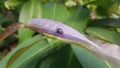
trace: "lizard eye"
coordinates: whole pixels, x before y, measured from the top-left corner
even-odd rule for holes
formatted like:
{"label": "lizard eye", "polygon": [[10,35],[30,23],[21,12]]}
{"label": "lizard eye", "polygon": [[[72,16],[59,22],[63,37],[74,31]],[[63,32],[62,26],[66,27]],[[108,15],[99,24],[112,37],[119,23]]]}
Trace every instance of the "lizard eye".
{"label": "lizard eye", "polygon": [[63,34],[63,30],[61,28],[57,28],[56,33]]}

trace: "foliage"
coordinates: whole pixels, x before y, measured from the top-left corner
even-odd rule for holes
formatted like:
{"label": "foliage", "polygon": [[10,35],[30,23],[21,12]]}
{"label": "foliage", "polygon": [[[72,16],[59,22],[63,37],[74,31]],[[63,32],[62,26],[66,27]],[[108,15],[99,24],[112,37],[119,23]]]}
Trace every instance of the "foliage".
{"label": "foliage", "polygon": [[[119,24],[120,20],[119,18],[120,14],[120,10],[119,6],[120,2],[119,0],[5,0],[7,1],[1,0],[0,5],[0,33],[3,31],[2,29],[11,24],[18,21],[22,23],[27,24],[29,20],[33,19],[34,18],[45,18],[61,22],[76,29],[77,31],[92,37],[96,37],[100,39],[107,41],[105,42],[110,42],[114,44],[120,45],[120,33]],[[13,32],[9,30],[10,34],[6,39],[1,41],[0,44],[0,56],[2,56],[2,60],[0,60],[0,67],[3,68],[74,68],[119,68],[117,66],[107,62],[105,60],[98,57],[91,53],[85,49],[80,47],[78,47],[72,44],[67,44],[58,40],[46,37],[47,36],[40,33],[41,34],[39,34],[32,30],[27,28],[21,28],[17,27],[14,31],[18,28],[17,32],[13,33]],[[12,42],[13,44],[14,42],[17,46],[12,50],[6,55],[4,52],[4,48],[10,47]]]}

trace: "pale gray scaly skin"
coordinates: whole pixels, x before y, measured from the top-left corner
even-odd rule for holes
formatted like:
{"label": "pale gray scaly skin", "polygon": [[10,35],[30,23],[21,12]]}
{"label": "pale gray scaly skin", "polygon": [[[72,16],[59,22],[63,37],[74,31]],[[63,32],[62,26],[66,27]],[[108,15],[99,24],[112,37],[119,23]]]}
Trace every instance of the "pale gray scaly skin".
{"label": "pale gray scaly skin", "polygon": [[[91,41],[83,35],[79,33],[79,32],[72,28],[66,25],[59,22],[46,19],[40,18],[35,18],[37,19],[32,19],[28,21],[28,25],[33,25],[31,26],[40,27],[38,28],[43,29],[42,32],[45,33],[57,36],[58,37],[64,38],[67,39],[76,41],[80,42],[84,43],[82,42],[86,42],[86,43],[91,45],[92,48],[95,48],[93,47],[100,49],[100,47]],[[62,34],[56,33],[56,29],[59,28],[61,28],[62,29],[64,33]]]}
{"label": "pale gray scaly skin", "polygon": [[[59,22],[46,19],[40,18],[35,18],[37,19],[33,19],[29,20],[27,25],[33,27],[37,28],[37,29],[39,32],[48,34],[59,37],[61,38],[70,40],[75,41],[78,43],[82,46],[89,50],[91,52],[95,54],[95,55],[100,57],[116,65],[120,66],[120,59],[113,56],[110,55],[112,54],[106,54],[109,52],[104,51],[104,49],[100,46],[96,44],[91,41],[86,37],[85,36],[74,29],[66,25]],[[61,28],[63,32],[63,34],[60,34],[56,32],[57,28]]]}

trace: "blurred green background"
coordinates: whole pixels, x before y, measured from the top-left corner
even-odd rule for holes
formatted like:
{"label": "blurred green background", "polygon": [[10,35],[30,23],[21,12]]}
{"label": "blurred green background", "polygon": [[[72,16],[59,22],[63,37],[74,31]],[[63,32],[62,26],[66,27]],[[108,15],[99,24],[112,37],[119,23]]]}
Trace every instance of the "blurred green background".
{"label": "blurred green background", "polygon": [[[120,28],[119,30],[120,24],[120,18],[119,20],[120,12],[120,1],[118,0],[1,0],[0,3],[0,34],[7,27],[12,24],[18,22],[25,23],[29,20],[35,18],[45,18],[61,22],[72,27],[78,31],[86,35],[99,38],[108,42],[109,42],[120,45]],[[104,60],[94,55],[82,48],[69,44],[64,43],[58,40],[50,39],[52,38],[47,38],[43,35],[35,32],[29,29],[23,28],[21,28],[17,30],[17,31],[10,35],[2,41],[0,41],[0,68],[120,68],[112,64],[108,63]]]}

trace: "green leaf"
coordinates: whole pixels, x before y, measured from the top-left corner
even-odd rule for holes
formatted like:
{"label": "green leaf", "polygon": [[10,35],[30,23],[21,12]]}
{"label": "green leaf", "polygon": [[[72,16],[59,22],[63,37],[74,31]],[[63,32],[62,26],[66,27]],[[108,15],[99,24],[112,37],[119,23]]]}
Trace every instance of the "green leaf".
{"label": "green leaf", "polygon": [[5,3],[5,7],[10,10],[10,9],[14,9],[22,6],[27,0],[8,0],[10,1],[7,0]]}
{"label": "green leaf", "polygon": [[24,4],[21,9],[19,20],[19,22],[23,23],[27,23],[28,21],[29,20],[33,18],[41,18],[41,4],[40,0],[30,0]]}
{"label": "green leaf", "polygon": [[120,16],[120,9],[117,3],[113,3],[110,8],[109,11]]}
{"label": "green leaf", "polygon": [[87,25],[88,19],[89,19],[89,15],[90,11],[86,8],[83,7],[79,5],[79,6],[74,7],[70,8],[69,12],[70,10],[70,17],[69,18],[65,23],[70,26],[74,28],[80,32],[83,32]]}
{"label": "green leaf", "polygon": [[112,7],[110,6],[114,3],[110,0],[97,0],[96,3],[101,6],[105,8],[106,9],[108,9],[110,7]]}
{"label": "green leaf", "polygon": [[[54,47],[52,44],[52,46],[48,44],[47,45],[45,40],[42,41],[35,44],[33,44],[33,46],[26,50],[22,55],[18,57],[14,63],[9,67],[14,68],[27,68],[25,67],[29,68],[30,67],[29,63],[30,65],[32,61],[30,60],[37,58],[42,58],[46,56],[48,54],[59,45],[60,45],[60,42],[58,40],[54,42]],[[56,44],[56,45],[55,46],[55,44]],[[21,60],[22,60],[22,61],[21,62]]]}
{"label": "green leaf", "polygon": [[80,4],[84,5],[92,1],[88,0],[77,0],[81,3]]}
{"label": "green leaf", "polygon": [[42,62],[40,66],[40,68],[82,68],[82,66],[77,59],[70,46],[66,45],[68,46],[65,46],[61,48],[56,52],[58,53],[55,53],[50,56],[44,60]]}
{"label": "green leaf", "polygon": [[58,3],[48,2],[44,4],[43,7],[43,16],[41,17],[46,18],[48,18],[49,19],[58,21],[63,22],[67,19],[69,18],[69,14],[67,8],[64,4],[60,3]]}
{"label": "green leaf", "polygon": [[120,3],[120,0],[114,0],[118,3]]}
{"label": "green leaf", "polygon": [[2,27],[0,23],[0,34],[2,31]]}
{"label": "green leaf", "polygon": [[106,9],[109,9],[114,2],[115,1],[107,0],[95,0],[91,1],[88,1],[88,3],[86,3],[91,5],[92,4],[100,7],[100,6]]}
{"label": "green leaf", "polygon": [[115,31],[111,31],[103,28],[95,27],[89,27],[86,31],[87,33],[93,36],[96,36],[107,41],[120,45],[120,34],[116,33]]}
{"label": "green leaf", "polygon": [[[96,14],[99,16],[105,17],[109,17],[110,16],[110,12],[108,11],[109,10],[101,6],[98,6],[96,9]],[[102,11],[101,12],[101,10],[102,10]]]}
{"label": "green leaf", "polygon": [[[92,7],[93,9],[92,8],[93,12],[96,12],[97,15],[99,16],[102,16],[102,17],[109,17],[112,13],[114,13],[119,15],[120,14],[118,9],[120,9],[118,8],[118,4],[115,1],[112,1],[112,0],[93,0],[88,2],[87,4],[85,4],[87,7],[89,6],[89,7]],[[93,5],[94,5],[94,8]],[[94,10],[95,9],[95,10]]]}
{"label": "green leaf", "polygon": [[[39,35],[38,35],[34,37],[33,38],[26,41],[21,44],[20,44],[13,50],[5,57],[3,57],[5,58],[1,60],[0,63],[0,67],[5,68],[6,68],[6,66],[10,58],[18,51],[23,48],[31,45],[36,43],[41,40],[41,36]],[[13,61],[15,60],[11,61],[11,64]]]}
{"label": "green leaf", "polygon": [[84,49],[77,46],[75,46],[73,45],[72,47],[79,61],[79,63],[80,61],[83,66],[83,68],[119,68],[119,67],[112,65],[105,61],[106,60],[101,59],[98,57],[85,50]]}
{"label": "green leaf", "polygon": [[[23,23],[27,23],[28,21],[29,20],[33,18],[41,18],[41,4],[40,0],[30,0],[25,3],[24,4],[21,9],[19,20],[19,22]],[[34,32],[28,29],[25,29],[23,28],[18,31],[19,37],[19,43],[20,43],[32,37],[32,36]],[[28,35],[28,36],[27,37],[27,35]]]}
{"label": "green leaf", "polygon": [[19,36],[18,34],[19,40],[19,44],[31,38],[34,32],[32,30],[25,28],[20,28],[18,31]]}
{"label": "green leaf", "polygon": [[119,29],[120,25],[120,22],[119,24],[120,20],[120,19],[107,18],[105,19],[96,19],[91,21],[90,24],[92,26],[98,26],[109,27],[107,26],[112,27],[118,27]]}

